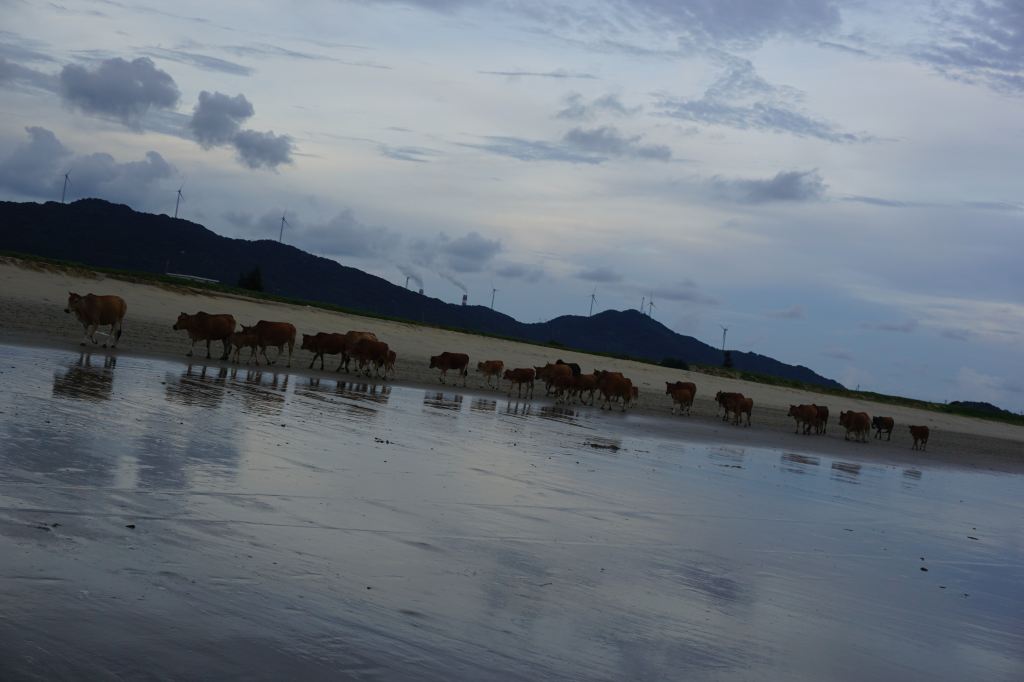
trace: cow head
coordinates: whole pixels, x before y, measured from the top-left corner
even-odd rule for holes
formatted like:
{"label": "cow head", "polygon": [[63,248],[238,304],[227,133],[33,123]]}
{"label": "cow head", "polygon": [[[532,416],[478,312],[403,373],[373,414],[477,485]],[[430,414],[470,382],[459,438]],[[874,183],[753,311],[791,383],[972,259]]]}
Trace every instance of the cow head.
{"label": "cow head", "polygon": [[438,362],[440,358],[440,356],[432,356],[431,355],[429,368],[433,369],[438,367]]}
{"label": "cow head", "polygon": [[798,415],[798,407],[795,405],[790,404],[788,414],[788,416],[797,417]]}
{"label": "cow head", "polygon": [[484,368],[484,364],[486,364],[482,361],[481,361],[477,363],[477,370],[478,372],[482,372]]}
{"label": "cow head", "polygon": [[316,337],[314,335],[304,334],[302,336],[302,342],[300,348],[302,350],[314,350],[313,345],[314,345],[313,341]]}
{"label": "cow head", "polygon": [[78,308],[83,297],[73,292],[69,292],[69,295],[67,305],[64,310],[65,313],[70,313]]}
{"label": "cow head", "polygon": [[176,323],[172,327],[173,330],[178,330],[187,329],[191,318],[187,313],[181,312],[178,317]]}

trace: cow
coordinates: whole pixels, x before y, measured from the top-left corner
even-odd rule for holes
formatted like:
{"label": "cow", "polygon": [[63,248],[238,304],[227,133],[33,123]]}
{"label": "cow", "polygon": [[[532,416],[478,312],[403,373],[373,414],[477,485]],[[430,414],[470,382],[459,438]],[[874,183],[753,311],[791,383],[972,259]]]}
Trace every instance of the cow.
{"label": "cow", "polygon": [[727,417],[730,411],[734,414],[733,424],[738,426],[741,422],[741,415],[746,413],[746,427],[751,426],[751,419],[753,403],[753,399],[745,396],[740,393],[729,393],[724,396],[722,406]]}
{"label": "cow", "polygon": [[370,366],[374,366],[375,374],[380,375],[382,371],[386,377],[386,367],[390,350],[387,343],[370,339],[362,338],[349,351],[351,357],[357,361],[357,372],[365,371],[366,376],[370,376]]}
{"label": "cow", "polygon": [[554,364],[559,365],[563,365],[568,366],[571,370],[572,376],[576,377],[580,376],[582,372],[580,366],[576,363],[567,363],[560,359],[557,359]]}
{"label": "cow", "polygon": [[389,349],[388,351],[386,364],[385,365],[385,378],[387,378],[389,372],[394,379],[395,366],[397,359],[397,355],[395,351]]}
{"label": "cow", "polygon": [[430,369],[436,368],[440,370],[439,382],[446,385],[446,375],[449,370],[457,370],[457,376],[462,376],[464,380],[463,386],[465,387],[468,374],[469,356],[464,353],[443,352],[439,355],[431,356],[430,361]]}
{"label": "cow", "polygon": [[172,328],[174,330],[187,330],[191,341],[191,347],[186,356],[192,358],[196,341],[206,341],[207,359],[211,359],[210,348],[211,341],[221,341],[223,345],[223,352],[220,359],[226,361],[230,352],[230,345],[228,339],[235,330],[236,326],[235,318],[229,314],[208,314],[202,310],[193,315],[181,312]]}
{"label": "cow", "polygon": [[715,400],[719,407],[719,409],[723,409],[723,414],[722,421],[728,421],[728,412],[727,405],[734,397],[738,396],[742,398],[742,394],[733,392],[726,392],[718,391],[715,396]]}
{"label": "cow", "polygon": [[[295,342],[296,332],[296,327],[292,323],[261,320],[249,329],[257,336],[257,345],[268,365],[274,364],[284,352],[284,346],[288,345],[288,367],[290,367]],[[274,361],[270,361],[266,351],[267,347],[276,347],[279,351]]]}
{"label": "cow", "polygon": [[863,412],[844,411],[840,413],[839,422],[845,429],[844,440],[849,440],[850,433],[854,433],[854,439],[860,442],[867,443],[867,435],[870,430],[871,419],[868,414]]}
{"label": "cow", "polygon": [[675,388],[688,388],[695,399],[697,387],[694,382],[675,381],[677,382],[666,382],[666,395],[671,395],[672,389]]}
{"label": "cow", "polygon": [[320,332],[314,335],[303,334],[300,350],[307,350],[313,353],[313,357],[308,368],[312,369],[318,357],[321,364],[321,370],[324,370],[324,356],[327,354],[335,355],[342,354],[345,348],[345,334]]}
{"label": "cow", "polygon": [[529,399],[533,397],[533,393],[535,376],[535,369],[531,367],[529,368],[506,369],[503,375],[503,379],[509,381],[509,389],[508,396],[511,397],[513,383],[518,385],[518,397],[522,397],[522,387],[526,385]]}
{"label": "cow", "polygon": [[227,340],[229,345],[233,350],[231,361],[238,363],[240,356],[241,349],[248,347],[250,350],[250,355],[247,362],[251,362],[255,359],[257,365],[259,364],[257,355],[258,341],[258,337],[251,327],[242,326],[241,331],[232,333]]}
{"label": "cow", "polygon": [[556,403],[561,402],[565,403],[571,398],[575,391],[576,382],[569,368],[564,365],[558,365],[559,370],[566,370],[553,373],[550,377],[550,386],[554,391]]}
{"label": "cow", "polygon": [[875,439],[881,439],[883,431],[887,433],[887,441],[891,440],[891,436],[894,425],[894,419],[891,417],[881,417],[877,416],[872,418],[871,423],[872,428],[876,429]]}
{"label": "cow", "polygon": [[622,411],[625,411],[633,396],[633,385],[630,379],[624,377],[620,372],[597,371],[598,381],[598,387],[603,399],[602,409],[608,408],[610,410],[612,401],[622,401]]}
{"label": "cow", "polygon": [[542,367],[534,367],[537,379],[544,381],[546,394],[550,394],[557,378],[572,378],[572,370],[570,366],[565,364],[549,363]]}
{"label": "cow", "polygon": [[477,371],[486,377],[486,385],[491,388],[491,378],[496,378],[500,388],[501,377],[504,369],[504,363],[500,360],[490,360],[477,363]]}
{"label": "cow", "polygon": [[342,358],[336,371],[340,371],[343,367],[346,372],[349,372],[350,363],[352,358],[350,352],[360,340],[365,339],[373,341],[380,341],[373,332],[350,330],[343,335],[343,340],[341,354]]}
{"label": "cow", "polygon": [[796,424],[796,431],[793,433],[799,433],[802,424],[804,435],[809,435],[811,427],[817,423],[818,419],[818,409],[813,405],[791,405],[789,407],[788,416],[794,417]]}
{"label": "cow", "polygon": [[[593,372],[592,374],[581,374],[575,378],[575,385],[574,392],[580,403],[592,405],[594,404],[595,393],[598,387],[598,376]],[[589,393],[590,398],[590,402],[586,403],[582,397],[584,392]]]}
{"label": "cow", "polygon": [[816,433],[821,434],[827,434],[827,425],[829,417],[829,408],[826,406],[819,406],[815,404],[811,404],[817,411],[817,417],[814,424]]}
{"label": "cow", "polygon": [[918,426],[910,425],[909,429],[913,439],[913,445],[912,449],[917,450],[925,450],[929,439],[930,431],[928,426]]}
{"label": "cow", "polygon": [[670,412],[675,415],[677,407],[679,408],[679,414],[682,415],[684,410],[688,416],[691,410],[693,399],[693,391],[688,386],[681,386],[671,385],[671,389],[666,391],[672,398],[673,404]]}
{"label": "cow", "polygon": [[[106,337],[114,339],[109,345],[114,349],[122,334],[123,321],[127,308],[125,301],[120,297],[115,295],[95,295],[91,293],[83,296],[70,291],[64,313],[74,313],[86,332],[80,345],[85,346],[87,340],[96,345],[95,332],[100,325],[110,325],[110,331]],[[106,340],[101,346],[107,347]]]}

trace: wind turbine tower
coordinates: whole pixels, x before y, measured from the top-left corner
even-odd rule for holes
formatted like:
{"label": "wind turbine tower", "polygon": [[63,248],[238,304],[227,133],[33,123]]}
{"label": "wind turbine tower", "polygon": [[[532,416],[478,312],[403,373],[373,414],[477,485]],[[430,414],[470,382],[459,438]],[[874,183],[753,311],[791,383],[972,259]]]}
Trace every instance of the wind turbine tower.
{"label": "wind turbine tower", "polygon": [[495,295],[498,290],[497,289],[492,287],[492,295],[491,306],[490,306],[492,310],[494,309]]}
{"label": "wind turbine tower", "polygon": [[285,227],[288,223],[285,216],[285,213],[282,213],[280,228],[279,235],[279,243],[283,243],[283,231]]}
{"label": "wind turbine tower", "polygon": [[723,354],[725,351],[726,337],[728,329],[729,328],[721,325],[720,326],[723,331],[722,350]]}
{"label": "wind turbine tower", "polygon": [[182,184],[177,191],[175,210],[174,214],[174,218],[177,219],[178,215],[179,207],[180,203],[183,199],[182,190],[183,186]]}
{"label": "wind turbine tower", "polygon": [[642,300],[640,308],[641,315],[642,315],[646,314],[644,312],[646,304],[646,296],[642,296]]}
{"label": "wind turbine tower", "polygon": [[654,301],[652,294],[648,302],[648,317],[653,317],[653,309],[656,307]]}
{"label": "wind turbine tower", "polygon": [[593,316],[593,311],[594,305],[596,301],[596,286],[591,295],[589,316]]}
{"label": "wind turbine tower", "polygon": [[66,196],[66,191],[69,185],[71,184],[69,179],[70,169],[64,175],[64,181],[63,185],[61,203],[64,204]]}

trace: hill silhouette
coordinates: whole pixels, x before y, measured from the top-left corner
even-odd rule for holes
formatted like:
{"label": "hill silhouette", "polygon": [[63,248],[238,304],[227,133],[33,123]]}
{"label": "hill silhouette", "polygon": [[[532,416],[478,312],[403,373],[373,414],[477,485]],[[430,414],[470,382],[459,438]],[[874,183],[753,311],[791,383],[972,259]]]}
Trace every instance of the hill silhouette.
{"label": "hill silhouette", "polygon": [[[133,211],[130,207],[95,199],[82,199],[69,204],[0,202],[0,250],[35,255],[93,266],[161,274],[171,272],[207,277],[233,286],[242,274],[260,268],[264,292],[287,297],[323,302],[357,311],[543,343],[554,342],[569,348],[658,361],[674,357],[690,363],[720,365],[721,351],[692,337],[681,335],[635,310],[601,312],[592,316],[562,316],[543,323],[527,324],[483,306],[460,306],[411,291],[368,273],[272,240],[248,240],[223,237],[192,221]],[[835,388],[843,386],[802,366],[789,365],[757,353],[731,352],[735,369]]]}

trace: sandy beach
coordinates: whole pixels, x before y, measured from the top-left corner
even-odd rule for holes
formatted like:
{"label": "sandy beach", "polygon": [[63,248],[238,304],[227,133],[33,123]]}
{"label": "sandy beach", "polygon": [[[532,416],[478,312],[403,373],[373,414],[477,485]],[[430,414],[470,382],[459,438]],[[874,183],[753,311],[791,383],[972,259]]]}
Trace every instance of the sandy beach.
{"label": "sandy beach", "polygon": [[[1024,428],[1008,424],[820,394],[572,352],[504,340],[231,295],[214,295],[191,287],[135,283],[84,270],[72,272],[8,258],[0,261],[0,341],[72,349],[78,346],[83,330],[75,318],[63,312],[68,292],[120,295],[129,305],[119,352],[180,358],[188,351],[187,335],[171,328],[179,312],[232,313],[240,324],[251,324],[260,319],[290,321],[300,332],[372,330],[398,353],[395,384],[438,388],[437,371],[429,369],[429,356],[443,351],[468,352],[473,368],[478,360],[501,359],[507,368],[540,365],[557,359],[579,363],[585,372],[595,368],[621,371],[639,385],[640,398],[634,412],[651,416],[664,415],[664,419],[651,419],[649,428],[665,433],[684,428],[688,438],[799,450],[803,447],[834,454],[855,453],[861,457],[883,456],[912,462],[922,460],[976,467],[1015,470],[1024,463]],[[867,444],[844,442],[837,413],[849,409],[893,417],[897,425],[890,442],[873,440]],[[813,403],[829,405],[832,417],[827,436],[795,436],[793,420],[785,414],[790,404]],[[753,427],[735,428],[716,419],[715,391],[738,391],[754,399]],[[691,380],[699,387],[691,417],[670,417],[671,402],[664,392],[664,381]],[[327,373],[307,369],[313,356],[296,348],[291,370],[316,376],[335,376],[336,357],[328,357]],[[907,424],[929,425],[932,433],[927,453],[913,452]],[[483,377],[471,371],[467,385],[473,390],[483,389]],[[197,344],[196,361],[206,356]],[[220,353],[218,344],[214,345],[214,359]]]}

